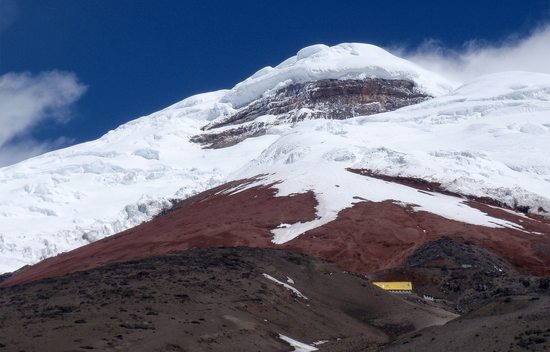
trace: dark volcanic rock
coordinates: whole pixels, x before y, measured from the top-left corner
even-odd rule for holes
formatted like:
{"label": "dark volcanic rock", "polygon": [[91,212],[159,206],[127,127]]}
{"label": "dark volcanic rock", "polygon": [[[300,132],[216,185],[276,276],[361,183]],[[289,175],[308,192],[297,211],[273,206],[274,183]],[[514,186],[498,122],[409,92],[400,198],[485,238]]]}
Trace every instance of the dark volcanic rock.
{"label": "dark volcanic rock", "polygon": [[[361,351],[365,346],[389,342],[395,335],[446,322],[455,316],[436,308],[412,304],[376,288],[364,278],[343,272],[333,264],[299,254],[278,250],[239,248],[210,248],[190,251],[123,263],[0,290],[0,351],[74,351],[83,350],[118,351],[291,351],[292,347],[279,338],[279,333],[307,343],[327,339],[322,351]],[[299,295],[268,278],[264,273],[290,285],[308,298]],[[396,331],[396,326],[407,328]],[[350,346],[362,347],[353,350]]]}
{"label": "dark volcanic rock", "polygon": [[3,273],[5,274],[0,274],[0,283],[6,280],[12,276],[12,273]]}
{"label": "dark volcanic rock", "polygon": [[206,129],[210,129],[252,121],[262,115],[286,115],[286,120],[297,122],[306,116],[298,114],[300,109],[310,109],[311,111],[306,115],[310,118],[345,119],[355,116],[366,115],[394,110],[404,106],[418,103],[427,99],[428,96],[416,90],[413,82],[401,80],[390,80],[375,78],[370,78],[362,80],[343,80],[329,79],[290,85],[277,91],[274,95],[254,101],[229,118],[223,121],[209,125]]}
{"label": "dark volcanic rock", "polygon": [[443,237],[439,239],[425,244],[418,249],[398,267],[376,273],[372,276],[378,280],[406,280],[414,282],[415,290],[419,295],[428,295],[442,300],[449,307],[461,313],[476,309],[497,297],[537,294],[550,296],[550,290],[544,287],[544,278],[526,275],[496,253],[479,245],[464,240],[459,236],[454,237]]}
{"label": "dark volcanic rock", "polygon": [[[233,145],[249,137],[261,136],[271,126],[285,122],[290,123],[308,119],[345,119],[357,116],[364,116],[393,110],[406,106],[419,103],[430,97],[418,91],[413,82],[402,80],[390,80],[375,78],[368,78],[361,80],[343,80],[329,79],[290,85],[277,91],[274,95],[258,99],[243,107],[234,115],[205,127],[208,133],[195,136],[191,140],[211,148],[218,148]],[[259,116],[272,115],[276,117],[268,123],[253,121]],[[232,128],[219,128],[238,125]]]}

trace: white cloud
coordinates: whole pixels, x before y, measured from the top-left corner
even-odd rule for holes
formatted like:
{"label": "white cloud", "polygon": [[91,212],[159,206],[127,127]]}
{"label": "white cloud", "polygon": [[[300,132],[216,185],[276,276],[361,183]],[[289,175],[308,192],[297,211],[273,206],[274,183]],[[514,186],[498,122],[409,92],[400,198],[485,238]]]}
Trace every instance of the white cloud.
{"label": "white cloud", "polygon": [[409,52],[400,50],[400,55],[428,69],[460,82],[464,82],[480,75],[505,71],[526,71],[550,73],[550,25],[544,25],[537,28],[525,37],[512,36],[496,44],[487,44],[474,40],[464,44],[462,50],[452,50],[444,48],[438,41],[432,40],[427,41],[417,49]]}
{"label": "white cloud", "polygon": [[28,136],[33,127],[42,122],[63,122],[71,118],[68,114],[70,106],[85,92],[86,87],[78,81],[77,77],[71,73],[56,71],[51,71],[34,75],[27,73],[8,73],[0,76],[0,166],[20,160],[26,156],[31,156],[45,151],[59,143],[50,141],[38,143]]}

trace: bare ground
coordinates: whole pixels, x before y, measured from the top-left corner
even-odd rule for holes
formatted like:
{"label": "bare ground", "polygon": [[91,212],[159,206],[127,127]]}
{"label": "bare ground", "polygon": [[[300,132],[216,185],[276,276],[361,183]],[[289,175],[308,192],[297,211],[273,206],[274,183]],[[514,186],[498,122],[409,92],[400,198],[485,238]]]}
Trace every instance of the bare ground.
{"label": "bare ground", "polygon": [[[291,347],[279,338],[279,333],[307,343],[322,340],[330,341],[318,347],[323,351],[362,351],[365,347],[386,343],[405,333],[417,331],[427,326],[444,323],[456,316],[434,307],[412,303],[374,287],[364,277],[344,272],[335,265],[321,260],[281,250],[241,248],[194,249],[193,250],[107,266],[64,276],[0,289],[0,351],[209,351],[292,351]],[[291,285],[301,292],[307,299],[264,277],[264,272],[283,282],[294,281]]]}

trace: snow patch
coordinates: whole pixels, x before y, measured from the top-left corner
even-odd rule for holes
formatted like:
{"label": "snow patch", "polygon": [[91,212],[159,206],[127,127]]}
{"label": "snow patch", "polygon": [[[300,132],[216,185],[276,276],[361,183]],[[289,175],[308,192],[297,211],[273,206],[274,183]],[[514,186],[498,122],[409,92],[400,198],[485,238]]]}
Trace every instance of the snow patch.
{"label": "snow patch", "polygon": [[309,299],[298,290],[292,286],[288,284],[278,280],[275,278],[265,273],[261,274],[268,279],[282,286],[291,291],[297,296],[304,299],[308,300]]}
{"label": "snow patch", "polygon": [[[352,173],[344,169],[339,169],[324,167],[321,175],[315,176],[315,184],[312,186],[318,202],[316,213],[317,219],[307,222],[300,222],[284,228],[277,228],[272,230],[273,237],[272,242],[278,244],[282,244],[291,240],[308,231],[322,226],[336,219],[340,211],[350,207],[358,201],[358,199],[379,202],[387,200],[395,200],[406,206],[410,206],[416,211],[425,211],[439,215],[446,218],[471,224],[489,227],[508,227],[518,229],[523,229],[519,224],[493,217],[467,205],[462,198],[431,192],[419,192],[414,188]],[[293,175],[285,181],[275,186],[279,189],[278,197],[305,191],[304,182],[310,183],[312,178],[303,179],[302,175]],[[333,187],[335,181],[340,187]]]}
{"label": "snow patch", "polygon": [[318,348],[306,344],[293,339],[287,336],[280,334],[279,333],[279,338],[290,344],[294,349],[290,352],[307,352],[316,351],[319,349]]}
{"label": "snow patch", "polygon": [[324,344],[330,341],[328,340],[318,340],[320,341],[316,341],[311,344],[314,346],[316,346]]}

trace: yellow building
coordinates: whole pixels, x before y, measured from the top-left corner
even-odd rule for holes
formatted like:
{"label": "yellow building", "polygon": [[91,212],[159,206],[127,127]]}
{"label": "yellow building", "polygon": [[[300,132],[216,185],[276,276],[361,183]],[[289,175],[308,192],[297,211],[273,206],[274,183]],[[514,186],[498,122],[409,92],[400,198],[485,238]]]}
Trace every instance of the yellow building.
{"label": "yellow building", "polygon": [[373,282],[373,284],[385,290],[392,291],[412,291],[413,287],[411,282]]}

